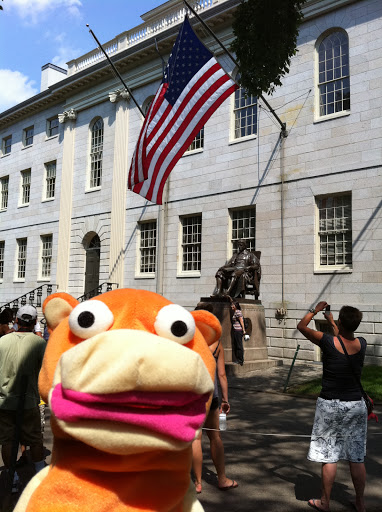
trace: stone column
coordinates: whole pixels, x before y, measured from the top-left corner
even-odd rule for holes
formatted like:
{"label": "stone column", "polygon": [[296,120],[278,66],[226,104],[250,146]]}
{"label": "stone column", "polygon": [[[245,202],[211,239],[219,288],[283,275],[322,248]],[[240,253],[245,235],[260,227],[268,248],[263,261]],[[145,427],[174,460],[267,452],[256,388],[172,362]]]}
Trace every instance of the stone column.
{"label": "stone column", "polygon": [[110,245],[110,260],[109,281],[117,284],[122,288],[124,283],[124,267],[125,233],[126,199],[127,189],[127,179],[129,167],[128,154],[128,122],[129,118],[128,101],[129,95],[127,91],[122,91],[118,90],[109,94],[110,101],[116,104],[115,137],[114,144],[114,155],[112,189],[111,222]]}
{"label": "stone column", "polygon": [[70,253],[71,221],[72,211],[73,182],[74,162],[75,122],[78,114],[72,109],[58,115],[60,124],[65,124],[64,129],[62,166],[61,181],[60,208],[57,253],[57,264],[56,281],[58,286],[57,291],[68,292]]}

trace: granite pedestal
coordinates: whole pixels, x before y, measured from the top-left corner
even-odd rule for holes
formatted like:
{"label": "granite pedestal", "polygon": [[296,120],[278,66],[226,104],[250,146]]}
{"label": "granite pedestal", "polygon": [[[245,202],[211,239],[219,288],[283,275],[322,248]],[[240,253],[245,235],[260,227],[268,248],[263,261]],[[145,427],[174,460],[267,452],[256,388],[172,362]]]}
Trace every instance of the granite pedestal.
{"label": "granite pedestal", "polygon": [[222,327],[222,335],[221,340],[223,344],[227,375],[244,376],[249,376],[251,372],[276,366],[283,363],[276,360],[268,359],[266,337],[265,312],[260,300],[242,299],[238,300],[244,317],[249,319],[250,325],[246,332],[251,336],[249,341],[243,341],[244,355],[244,365],[240,366],[235,360],[233,349],[231,329],[232,329],[231,318],[231,304],[227,299],[218,297],[208,298],[205,297],[200,299],[201,302],[206,302],[212,305],[214,309],[214,313],[221,323]]}

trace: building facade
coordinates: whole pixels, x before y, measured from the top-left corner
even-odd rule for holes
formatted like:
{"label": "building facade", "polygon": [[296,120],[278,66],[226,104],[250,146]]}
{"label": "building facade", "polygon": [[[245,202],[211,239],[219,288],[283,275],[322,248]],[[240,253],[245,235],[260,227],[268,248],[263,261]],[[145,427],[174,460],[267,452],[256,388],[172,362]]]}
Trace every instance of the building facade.
{"label": "building facade", "polygon": [[[250,248],[261,251],[262,277],[260,298],[265,306],[269,357],[291,359],[299,343],[299,360],[320,360],[320,353],[296,331],[297,322],[310,307],[322,299],[330,303],[335,316],[342,304],[354,305],[365,313],[359,332],[368,339],[368,362],[382,365],[382,235],[381,218],[382,162],[382,4],[377,0],[308,0],[304,9],[305,19],[298,38],[298,51],[280,88],[267,100],[287,127],[287,137],[282,136],[278,124],[263,102],[240,89],[216,111],[173,170],[166,185],[164,205],[158,206],[127,190],[127,174],[143,118],[132,99],[123,90],[100,51],[94,51],[68,63],[68,75],[44,65],[51,75],[42,79],[45,89],[38,95],[0,114],[0,306],[47,282],[78,297],[103,283],[152,290],[189,309],[214,290],[216,270],[232,255],[239,238],[245,238]],[[160,53],[167,60],[185,13],[181,0],[171,0],[142,16],[143,23],[104,45],[144,112],[161,82],[162,64],[154,45],[156,36]],[[231,22],[239,0],[199,0],[196,4],[200,13],[226,46],[233,40]],[[233,78],[238,75],[234,65],[194,18],[190,19],[198,34]],[[317,328],[324,321],[316,316]]]}

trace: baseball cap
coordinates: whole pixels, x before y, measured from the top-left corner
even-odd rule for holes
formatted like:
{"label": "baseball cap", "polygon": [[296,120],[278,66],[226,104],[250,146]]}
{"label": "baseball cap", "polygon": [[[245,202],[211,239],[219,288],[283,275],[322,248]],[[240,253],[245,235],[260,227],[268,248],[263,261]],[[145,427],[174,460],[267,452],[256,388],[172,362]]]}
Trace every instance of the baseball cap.
{"label": "baseball cap", "polygon": [[22,320],[23,322],[30,323],[34,322],[37,318],[37,309],[30,305],[25,305],[18,309],[16,316],[17,318]]}

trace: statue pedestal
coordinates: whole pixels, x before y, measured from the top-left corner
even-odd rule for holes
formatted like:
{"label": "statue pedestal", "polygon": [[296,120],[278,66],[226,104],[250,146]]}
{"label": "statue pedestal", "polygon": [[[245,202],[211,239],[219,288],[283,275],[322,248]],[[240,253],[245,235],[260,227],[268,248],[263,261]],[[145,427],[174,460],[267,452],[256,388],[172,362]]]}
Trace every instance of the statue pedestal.
{"label": "statue pedestal", "polygon": [[236,363],[233,351],[232,338],[231,331],[232,327],[231,320],[231,310],[230,303],[227,299],[218,297],[206,298],[202,297],[199,302],[207,302],[213,306],[215,315],[219,320],[222,326],[222,333],[221,342],[223,343],[227,375],[244,376],[250,376],[251,372],[276,366],[283,363],[276,360],[272,360],[268,359],[266,338],[265,315],[264,309],[260,300],[242,299],[234,299],[240,304],[243,317],[250,319],[251,326],[246,332],[251,335],[248,342],[243,341],[244,355],[244,365],[242,366]]}

